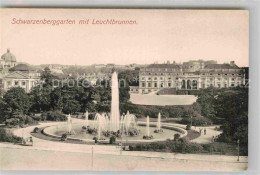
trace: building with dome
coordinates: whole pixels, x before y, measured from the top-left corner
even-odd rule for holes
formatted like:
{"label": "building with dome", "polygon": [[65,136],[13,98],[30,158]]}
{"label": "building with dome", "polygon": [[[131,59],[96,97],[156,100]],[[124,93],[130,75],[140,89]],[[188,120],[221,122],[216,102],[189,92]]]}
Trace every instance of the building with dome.
{"label": "building with dome", "polygon": [[10,88],[15,87],[22,87],[27,93],[31,91],[30,90],[40,82],[40,74],[37,70],[26,64],[19,64],[9,69],[9,71],[7,74],[3,76],[2,81],[2,87],[4,91],[5,92],[9,90]]}
{"label": "building with dome", "polygon": [[0,68],[1,70],[5,68],[9,68],[13,67],[17,65],[16,57],[10,52],[10,49],[7,49],[7,52],[1,56],[0,64]]}

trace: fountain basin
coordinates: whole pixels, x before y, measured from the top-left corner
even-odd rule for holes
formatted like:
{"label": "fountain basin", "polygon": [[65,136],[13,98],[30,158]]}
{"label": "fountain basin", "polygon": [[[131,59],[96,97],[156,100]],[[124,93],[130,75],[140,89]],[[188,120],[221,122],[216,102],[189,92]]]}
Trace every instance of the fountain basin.
{"label": "fountain basin", "polygon": [[[179,133],[181,138],[187,135],[187,131],[184,129],[179,127],[172,124],[164,123],[161,124],[161,128],[162,128],[164,132],[162,133],[153,133],[153,139],[149,140],[144,140],[143,137],[146,133],[146,123],[144,122],[138,122],[138,129],[140,129],[140,134],[137,136],[127,137],[123,136],[122,138],[123,139],[119,138],[116,139],[116,143],[123,141],[123,142],[134,143],[149,142],[164,141],[168,139],[173,139],[174,135],[174,134]],[[76,124],[72,124],[72,131],[76,133],[71,135],[70,136],[69,134],[67,139],[77,141],[90,143],[94,143],[93,137],[96,135],[88,134],[87,135],[86,130],[82,130],[83,123],[74,123]],[[43,132],[46,135],[50,137],[61,138],[61,135],[67,131],[67,127],[66,123],[61,125],[55,126],[51,126],[44,129]],[[155,130],[157,125],[156,124],[156,123],[151,122],[149,126],[151,131]],[[105,140],[100,141],[98,142],[105,143],[109,143],[109,137],[104,137],[107,139]],[[89,121],[90,125],[94,121]]]}

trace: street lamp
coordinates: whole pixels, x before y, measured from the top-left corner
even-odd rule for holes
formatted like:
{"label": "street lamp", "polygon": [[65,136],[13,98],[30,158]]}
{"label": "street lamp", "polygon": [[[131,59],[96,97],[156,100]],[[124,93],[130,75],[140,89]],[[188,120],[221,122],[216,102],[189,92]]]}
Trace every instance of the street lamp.
{"label": "street lamp", "polygon": [[240,140],[238,138],[237,142],[238,146],[238,156],[237,161],[239,161],[239,146]]}

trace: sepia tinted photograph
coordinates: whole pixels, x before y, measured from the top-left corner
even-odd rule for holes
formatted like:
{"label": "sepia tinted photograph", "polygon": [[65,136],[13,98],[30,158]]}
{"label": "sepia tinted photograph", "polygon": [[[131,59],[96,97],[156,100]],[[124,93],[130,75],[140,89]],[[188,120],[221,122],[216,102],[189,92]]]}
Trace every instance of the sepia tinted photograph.
{"label": "sepia tinted photograph", "polygon": [[0,14],[0,170],[58,170],[111,171],[165,171],[178,172],[182,171],[213,172],[237,172],[246,171],[248,166],[248,90],[250,86],[249,75],[249,12],[245,10],[191,10],[157,9],[50,9],[2,8]]}

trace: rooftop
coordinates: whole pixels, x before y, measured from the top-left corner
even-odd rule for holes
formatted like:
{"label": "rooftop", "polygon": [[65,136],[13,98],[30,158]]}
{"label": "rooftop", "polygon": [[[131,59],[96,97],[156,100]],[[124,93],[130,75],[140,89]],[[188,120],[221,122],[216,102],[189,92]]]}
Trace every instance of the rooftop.
{"label": "rooftop", "polygon": [[24,72],[24,71],[28,72],[31,71],[35,71],[35,69],[31,67],[26,64],[18,64],[18,65],[14,67],[9,69],[9,71],[20,71]]}

